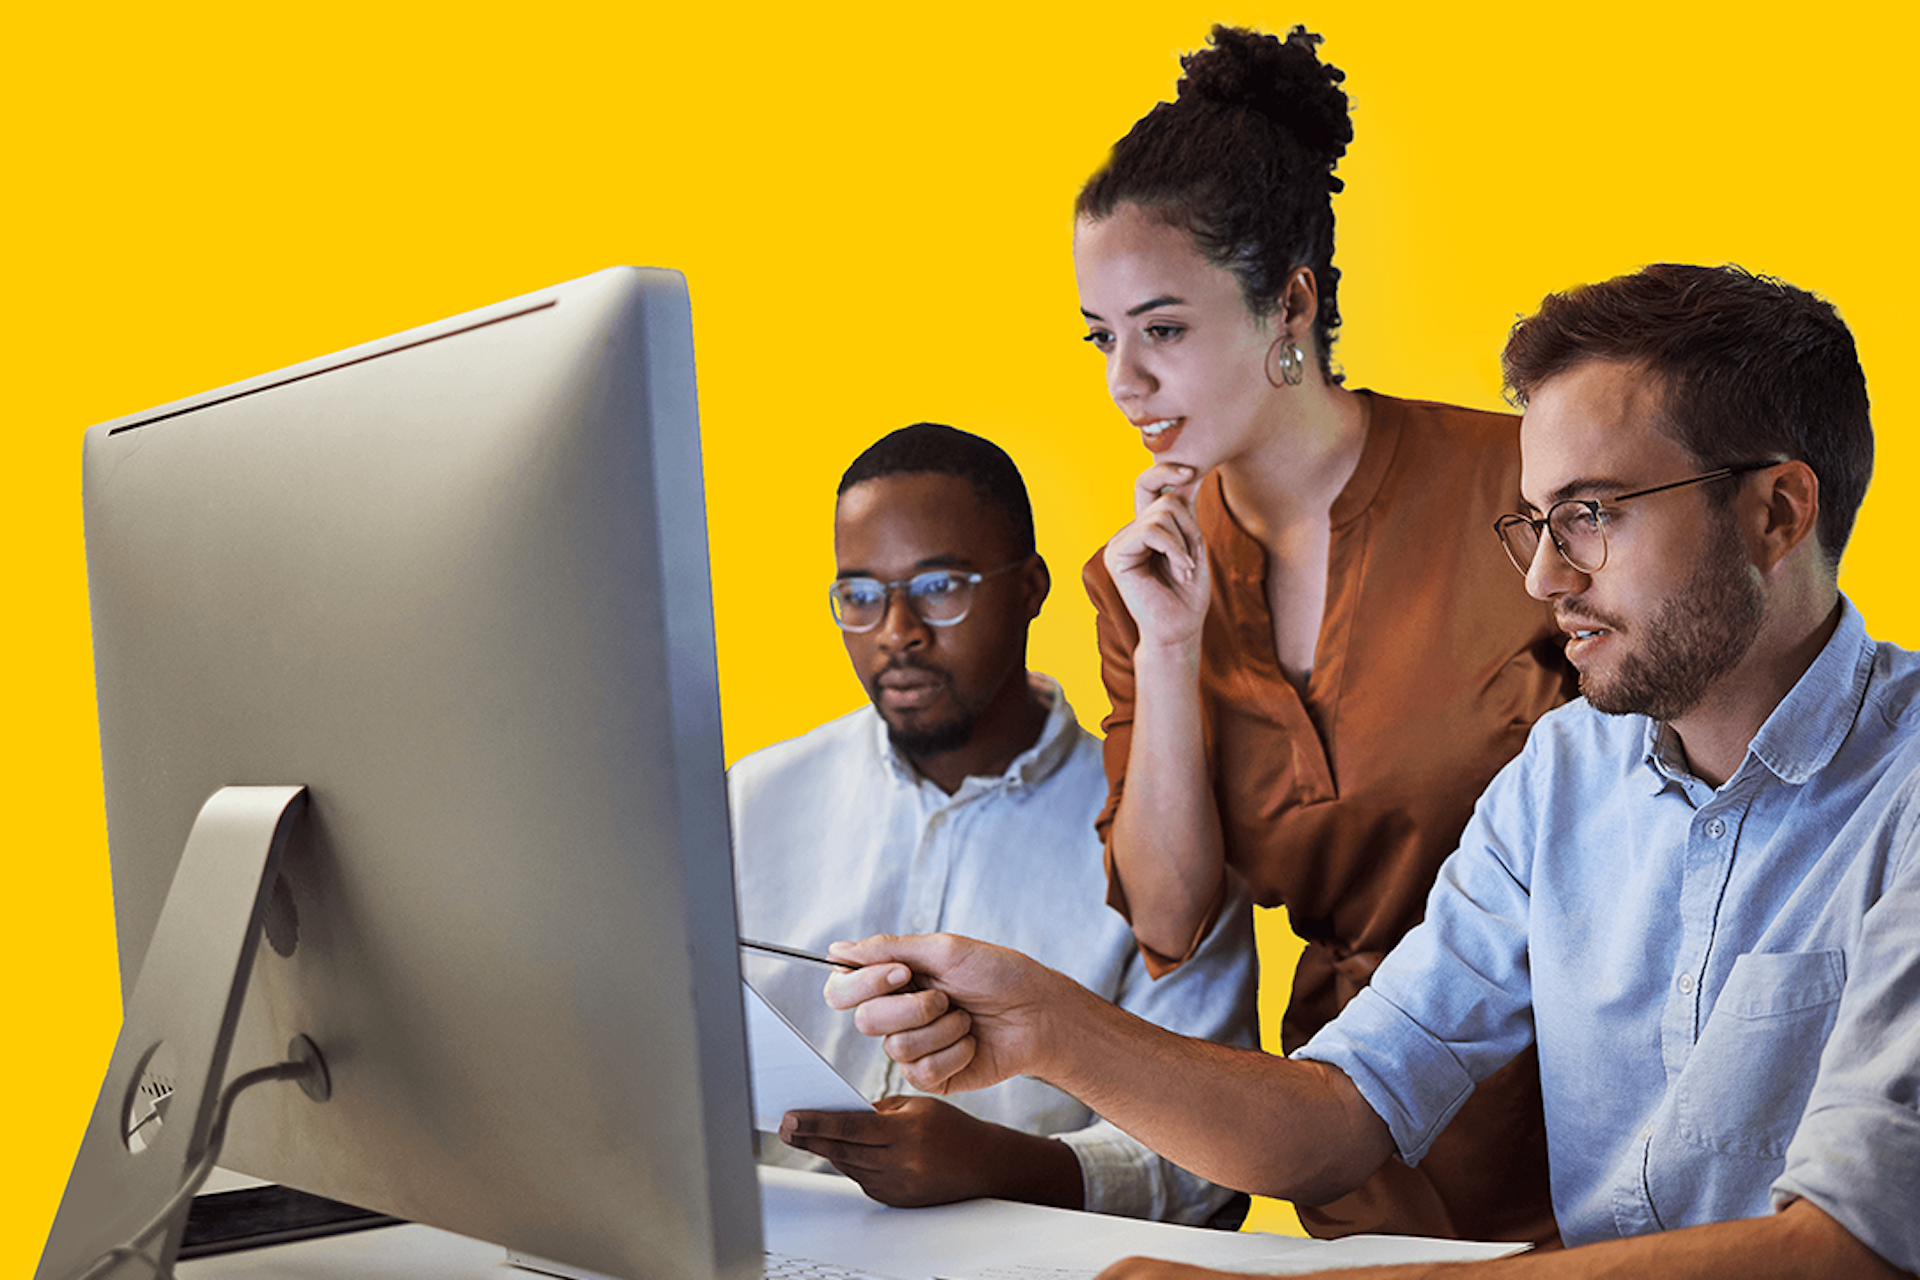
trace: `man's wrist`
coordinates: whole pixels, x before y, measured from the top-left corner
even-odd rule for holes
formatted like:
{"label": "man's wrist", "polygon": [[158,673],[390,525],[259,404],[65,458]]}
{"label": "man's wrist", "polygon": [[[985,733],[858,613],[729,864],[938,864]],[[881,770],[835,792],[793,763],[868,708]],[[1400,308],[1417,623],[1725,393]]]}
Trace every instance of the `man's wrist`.
{"label": "man's wrist", "polygon": [[1005,1129],[1000,1161],[1004,1182],[994,1194],[1001,1198],[1068,1209],[1083,1209],[1085,1205],[1085,1183],[1078,1155],[1071,1146],[1055,1137]]}
{"label": "man's wrist", "polygon": [[1096,1087],[1108,1075],[1112,1060],[1101,1047],[1111,1042],[1114,1016],[1124,1020],[1129,1017],[1118,1007],[1071,980],[1050,971],[1057,984],[1047,993],[1035,1031],[1035,1060],[1027,1074],[1040,1078],[1073,1096],[1086,1099],[1083,1090]]}

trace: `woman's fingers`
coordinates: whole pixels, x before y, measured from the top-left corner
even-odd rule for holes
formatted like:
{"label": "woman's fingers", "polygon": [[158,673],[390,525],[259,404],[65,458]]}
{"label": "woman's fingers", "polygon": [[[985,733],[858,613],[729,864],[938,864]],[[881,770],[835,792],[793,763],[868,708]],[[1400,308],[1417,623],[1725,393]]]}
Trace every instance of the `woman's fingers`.
{"label": "woman's fingers", "polygon": [[1195,468],[1181,464],[1156,463],[1137,476],[1134,491],[1136,517],[1158,499],[1164,497],[1175,497],[1189,503],[1193,500],[1201,475]]}

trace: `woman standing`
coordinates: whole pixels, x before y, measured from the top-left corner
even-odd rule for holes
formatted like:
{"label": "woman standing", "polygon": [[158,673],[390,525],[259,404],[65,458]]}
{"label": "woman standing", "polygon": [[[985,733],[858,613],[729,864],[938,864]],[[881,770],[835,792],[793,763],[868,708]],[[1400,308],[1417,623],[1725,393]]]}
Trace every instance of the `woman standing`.
{"label": "woman standing", "polygon": [[[1237,876],[1261,905],[1285,905],[1306,946],[1282,1030],[1283,1048],[1293,1050],[1365,985],[1382,955],[1421,917],[1425,895],[1487,781],[1520,747],[1532,722],[1570,691],[1548,611],[1521,591],[1487,529],[1519,494],[1518,426],[1512,417],[1347,390],[1331,369],[1339,274],[1332,264],[1334,168],[1352,135],[1340,71],[1317,60],[1318,38],[1298,27],[1285,39],[1219,26],[1208,49],[1187,57],[1176,102],[1156,105],[1121,141],[1078,198],[1074,254],[1088,340],[1105,354],[1110,392],[1155,458],[1136,484],[1136,517],[1086,566],[1112,711],[1105,723],[1110,798],[1102,818],[1112,903],[1128,917],[1152,969],[1172,969],[1204,939]],[[1499,1239],[1553,1240],[1536,1066],[1530,1054],[1481,1086],[1417,1170],[1392,1162],[1358,1193],[1300,1215],[1315,1235],[1375,1230]]]}

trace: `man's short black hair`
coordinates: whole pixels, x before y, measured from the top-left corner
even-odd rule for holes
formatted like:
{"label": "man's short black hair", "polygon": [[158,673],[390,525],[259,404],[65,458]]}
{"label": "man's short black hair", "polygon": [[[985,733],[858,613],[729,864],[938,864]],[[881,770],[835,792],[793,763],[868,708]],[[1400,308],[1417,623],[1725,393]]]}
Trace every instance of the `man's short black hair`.
{"label": "man's short black hair", "polygon": [[1034,523],[1028,494],[1017,468],[1003,449],[984,438],[941,424],[921,422],[896,430],[877,441],[858,456],[842,476],[836,495],[843,495],[856,484],[891,475],[938,474],[955,476],[966,480],[979,500],[1006,515],[1016,557],[1031,556],[1036,550]]}

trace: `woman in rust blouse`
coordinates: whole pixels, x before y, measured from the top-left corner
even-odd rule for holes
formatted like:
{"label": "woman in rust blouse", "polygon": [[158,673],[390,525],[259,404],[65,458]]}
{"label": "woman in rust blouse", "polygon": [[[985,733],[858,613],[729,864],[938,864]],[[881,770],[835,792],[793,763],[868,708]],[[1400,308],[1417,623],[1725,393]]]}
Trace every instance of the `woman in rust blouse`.
{"label": "woman in rust blouse", "polygon": [[[1568,696],[1569,681],[1547,610],[1520,590],[1489,529],[1519,495],[1518,425],[1512,417],[1349,390],[1331,370],[1339,272],[1332,266],[1334,167],[1352,136],[1339,70],[1320,62],[1303,27],[1286,38],[1216,27],[1212,48],[1186,57],[1177,102],[1158,104],[1118,145],[1078,198],[1074,255],[1088,340],[1105,354],[1110,393],[1155,457],[1136,485],[1136,518],[1086,565],[1112,713],[1105,722],[1110,797],[1103,817],[1112,904],[1126,915],[1153,970],[1176,967],[1207,933],[1238,877],[1261,905],[1285,905],[1306,946],[1282,1030],[1283,1048],[1294,1049],[1366,984],[1378,961],[1421,916],[1426,894],[1486,783],[1519,749],[1533,720]],[[1357,1194],[1300,1213],[1314,1234],[1384,1231],[1547,1242],[1553,1239],[1536,1065],[1529,1054],[1485,1082],[1416,1170],[1393,1161]]]}

